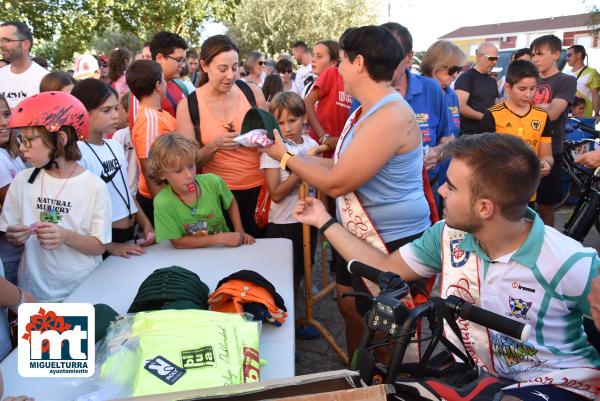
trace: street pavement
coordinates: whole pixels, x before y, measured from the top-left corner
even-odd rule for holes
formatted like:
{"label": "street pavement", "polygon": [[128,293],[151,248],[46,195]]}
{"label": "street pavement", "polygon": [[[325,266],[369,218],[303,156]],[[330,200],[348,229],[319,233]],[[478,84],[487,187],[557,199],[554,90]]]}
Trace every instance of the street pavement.
{"label": "street pavement", "polygon": [[[301,340],[296,338],[296,375],[300,375],[341,369],[346,368],[335,352],[324,339],[308,340]],[[346,350],[344,324],[334,299],[334,293],[331,293],[315,306],[314,311],[315,318],[327,327],[344,350]],[[600,235],[593,227],[585,240],[584,245],[600,250]],[[561,230],[571,210],[571,207],[564,207],[557,211],[556,215],[555,228]],[[313,268],[314,284],[320,289],[321,276],[320,271],[320,252],[316,252],[315,264]],[[296,317],[304,317],[304,299],[301,295],[296,303]]]}

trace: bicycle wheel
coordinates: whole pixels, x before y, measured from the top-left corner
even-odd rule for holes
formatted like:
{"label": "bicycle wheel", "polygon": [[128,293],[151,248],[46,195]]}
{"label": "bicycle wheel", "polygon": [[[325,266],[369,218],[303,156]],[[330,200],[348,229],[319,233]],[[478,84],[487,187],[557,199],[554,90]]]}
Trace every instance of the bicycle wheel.
{"label": "bicycle wheel", "polygon": [[599,213],[598,213],[600,202],[600,193],[595,190],[590,190],[590,191],[582,195],[572,214],[569,218],[565,225],[564,234],[580,242],[582,242],[598,218]]}

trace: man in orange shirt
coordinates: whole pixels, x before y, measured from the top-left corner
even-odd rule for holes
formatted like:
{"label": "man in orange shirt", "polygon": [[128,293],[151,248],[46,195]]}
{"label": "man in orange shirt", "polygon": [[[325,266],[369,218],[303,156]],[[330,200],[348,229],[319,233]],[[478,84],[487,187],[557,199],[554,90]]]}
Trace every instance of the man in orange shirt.
{"label": "man in orange shirt", "polygon": [[132,140],[137,156],[140,173],[138,187],[137,200],[144,211],[154,226],[153,197],[162,189],[150,177],[148,162],[148,156],[152,143],[158,136],[175,130],[176,120],[171,114],[161,108],[161,103],[166,96],[167,90],[167,85],[160,65],[153,60],[137,60],[132,63],[126,73],[126,81],[132,93],[140,102],[132,132]]}

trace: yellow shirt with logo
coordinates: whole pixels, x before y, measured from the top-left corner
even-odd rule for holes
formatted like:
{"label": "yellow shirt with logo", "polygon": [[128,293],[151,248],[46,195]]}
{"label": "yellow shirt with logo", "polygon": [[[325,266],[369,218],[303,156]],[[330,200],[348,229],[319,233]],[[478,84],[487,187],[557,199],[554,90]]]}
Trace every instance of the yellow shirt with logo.
{"label": "yellow shirt with logo", "polygon": [[493,132],[509,134],[517,136],[521,138],[531,145],[539,156],[540,143],[547,143],[551,144],[552,140],[551,135],[551,126],[548,115],[543,109],[531,105],[529,110],[525,115],[521,116],[515,113],[503,102],[490,107],[484,114],[480,123],[480,132]]}

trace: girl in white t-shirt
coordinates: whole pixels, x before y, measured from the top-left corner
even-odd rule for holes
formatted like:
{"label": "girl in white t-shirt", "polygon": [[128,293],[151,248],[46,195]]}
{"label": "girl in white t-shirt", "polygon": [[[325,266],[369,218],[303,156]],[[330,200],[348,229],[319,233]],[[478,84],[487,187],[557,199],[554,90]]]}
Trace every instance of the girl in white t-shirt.
{"label": "girl in white t-shirt", "polygon": [[[11,111],[5,98],[0,95],[0,208],[3,203],[10,184],[18,172],[26,168],[20,156],[19,145],[16,136],[16,132],[8,127],[8,123],[11,115]],[[17,279],[18,266],[23,248],[13,246],[7,242],[5,235],[0,235],[0,257],[4,266],[4,275],[7,280],[16,285]]]}
{"label": "girl in white t-shirt", "polygon": [[[293,243],[294,265],[294,286],[296,294],[304,272],[304,264],[302,226],[292,215],[298,198],[298,190],[301,180],[294,174],[280,168],[279,162],[273,159],[266,154],[261,154],[260,168],[265,170],[265,180],[271,199],[271,203],[268,221],[267,234],[268,238],[289,238]],[[306,119],[306,111],[304,102],[298,94],[291,92],[280,92],[275,95],[270,104],[269,111],[276,117],[281,129],[282,135],[290,142],[286,145],[289,151],[297,155],[301,153],[312,154],[312,150],[319,146],[317,142],[302,132]],[[312,244],[316,236],[313,231],[313,239]]]}
{"label": "girl in white t-shirt", "polygon": [[135,234],[134,228],[137,221],[144,233],[144,237],[141,242],[150,244],[154,242],[154,230],[150,221],[137,204],[130,190],[127,163],[123,147],[112,139],[104,139],[105,135],[116,131],[119,122],[117,93],[113,88],[99,80],[90,78],[78,82],[72,90],[71,94],[80,100],[84,105],[90,116],[89,136],[87,140],[77,142],[83,158],[78,163],[98,176],[106,183],[112,204],[112,242],[106,246],[108,254],[126,257],[143,254],[143,249],[139,244],[126,242],[134,239]]}
{"label": "girl in white t-shirt", "polygon": [[81,102],[69,94],[62,92],[44,92],[25,99],[14,108],[9,123],[9,128],[19,128],[20,149],[25,160],[33,166],[18,173],[9,187],[0,219],[0,231],[4,231],[9,242],[16,246],[25,245],[19,267],[18,282],[20,287],[29,292],[41,302],[61,302],[99,265],[106,244],[111,242],[111,203],[106,186],[103,181],[76,163],[81,157],[77,144],[77,138],[87,138],[89,119],[88,114]]}

